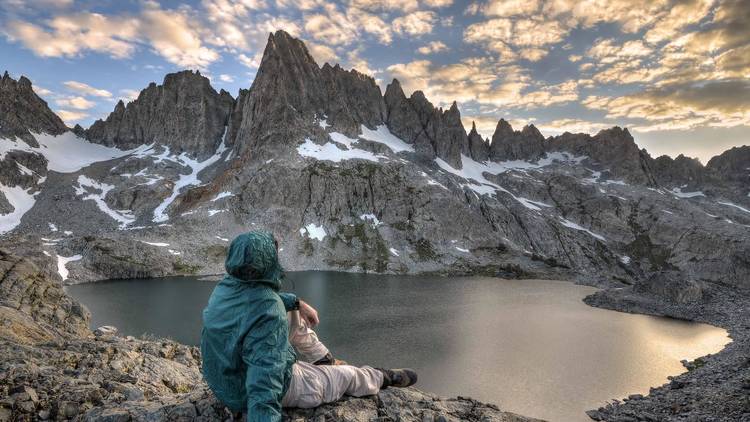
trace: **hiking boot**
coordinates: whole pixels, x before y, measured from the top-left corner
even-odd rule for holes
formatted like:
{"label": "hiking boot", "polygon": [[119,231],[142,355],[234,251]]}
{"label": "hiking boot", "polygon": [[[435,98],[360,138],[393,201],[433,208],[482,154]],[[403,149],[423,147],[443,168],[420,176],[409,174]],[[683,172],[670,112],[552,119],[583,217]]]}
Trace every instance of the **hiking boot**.
{"label": "hiking boot", "polygon": [[314,361],[314,365],[347,365],[347,362],[339,359],[334,358],[331,353],[327,353],[324,357],[315,362]]}
{"label": "hiking boot", "polygon": [[381,388],[395,387],[402,388],[408,387],[415,384],[418,379],[417,373],[412,369],[407,368],[399,369],[387,369],[375,368],[383,373],[383,384]]}

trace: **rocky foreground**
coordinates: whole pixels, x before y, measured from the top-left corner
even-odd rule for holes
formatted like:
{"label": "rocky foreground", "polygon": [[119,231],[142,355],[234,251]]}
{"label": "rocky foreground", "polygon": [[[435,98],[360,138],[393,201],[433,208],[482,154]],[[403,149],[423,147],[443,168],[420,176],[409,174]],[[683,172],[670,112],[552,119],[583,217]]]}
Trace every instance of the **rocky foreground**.
{"label": "rocky foreground", "polygon": [[[201,379],[199,349],[164,339],[122,337],[107,329],[89,330],[89,314],[85,308],[64,293],[61,283],[51,276],[53,270],[0,249],[0,421],[21,420],[97,420],[116,421],[151,420],[233,420],[233,415],[216,401]],[[585,299],[590,305],[623,311],[660,315],[709,323],[728,328],[733,340],[721,353],[684,363],[688,371],[661,387],[653,388],[648,396],[635,395],[589,412],[591,419],[605,421],[750,421],[750,306],[750,295],[716,286],[704,286],[699,290],[674,279],[672,284],[656,285],[668,299],[656,299],[648,283],[601,291]],[[315,409],[288,411],[287,416],[294,421],[528,421],[532,419],[499,410],[496,406],[466,398],[444,399],[413,389],[389,389],[374,397],[351,398]],[[701,296],[700,303],[690,302],[685,292]]]}
{"label": "rocky foreground", "polygon": [[[0,250],[0,421],[49,420],[144,421],[233,420],[233,415],[216,400],[201,379],[199,349],[163,339],[142,339],[118,336],[114,331],[99,329],[92,333],[88,328],[89,315],[87,310],[64,293],[60,283],[31,261]],[[481,403],[467,398],[444,399],[411,388],[406,390],[388,389],[373,397],[355,398],[309,410],[290,410],[286,416],[293,421],[479,421],[522,422],[535,420],[499,410],[495,405]]]}

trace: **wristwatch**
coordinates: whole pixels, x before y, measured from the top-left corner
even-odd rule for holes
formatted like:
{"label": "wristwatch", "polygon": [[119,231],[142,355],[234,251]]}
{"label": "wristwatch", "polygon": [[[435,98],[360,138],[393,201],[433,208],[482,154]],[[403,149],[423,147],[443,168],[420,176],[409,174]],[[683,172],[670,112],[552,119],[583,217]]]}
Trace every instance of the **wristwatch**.
{"label": "wristwatch", "polygon": [[292,310],[297,311],[300,309],[300,299],[298,298],[296,298],[292,308]]}

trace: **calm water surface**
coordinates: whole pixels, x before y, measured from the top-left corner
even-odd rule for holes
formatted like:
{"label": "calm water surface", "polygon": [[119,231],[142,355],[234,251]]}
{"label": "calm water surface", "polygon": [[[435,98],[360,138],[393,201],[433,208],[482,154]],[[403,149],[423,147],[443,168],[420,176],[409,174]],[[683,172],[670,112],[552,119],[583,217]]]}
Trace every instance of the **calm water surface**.
{"label": "calm water surface", "polygon": [[[521,281],[479,277],[449,278],[369,275],[323,272],[291,272],[284,286],[317,308],[322,320],[317,332],[336,356],[352,363],[384,367],[411,367],[419,370],[419,388],[446,396],[463,395],[498,404],[502,409],[555,421],[587,421],[584,411],[598,407],[610,399],[648,391],[649,387],[664,384],[669,376],[685,371],[679,361],[719,351],[729,340],[724,330],[706,325],[640,315],[633,315],[591,308],[580,301],[595,289],[556,281],[525,280]],[[200,314],[216,282],[183,277],[179,278],[106,282],[68,287],[68,292],[92,310],[92,326],[115,325],[125,334],[136,335],[148,333],[172,338],[187,344],[199,344],[201,323]]]}

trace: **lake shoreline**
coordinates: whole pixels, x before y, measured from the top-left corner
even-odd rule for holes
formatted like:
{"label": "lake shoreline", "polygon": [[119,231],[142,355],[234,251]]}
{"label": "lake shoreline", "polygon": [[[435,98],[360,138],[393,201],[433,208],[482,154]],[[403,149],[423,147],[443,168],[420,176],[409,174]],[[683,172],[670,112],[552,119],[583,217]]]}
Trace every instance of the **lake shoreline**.
{"label": "lake shoreline", "polygon": [[731,340],[720,352],[683,363],[688,372],[670,378],[670,382],[658,387],[651,388],[648,395],[633,395],[623,401],[616,400],[607,405],[588,412],[591,418],[598,421],[657,420],[668,420],[676,415],[690,420],[721,421],[747,420],[750,416],[750,304],[747,295],[733,289],[716,288],[707,300],[700,303],[671,303],[663,299],[636,291],[632,288],[601,290],[585,298],[584,302],[591,306],[623,312],[667,317],[708,324],[726,330]]}
{"label": "lake shoreline", "polygon": [[[124,337],[107,330],[89,330],[89,312],[64,292],[61,283],[31,261],[0,248],[0,375],[0,421],[25,420],[133,421],[137,420],[182,421],[191,420],[214,421],[233,421],[237,420],[213,395],[202,380],[200,369],[200,350],[194,346],[186,346],[168,339]],[[471,421],[490,420],[524,422],[535,422],[539,420],[503,411],[496,406],[461,397],[446,399],[413,388],[403,389],[390,388],[370,397],[349,398],[313,409],[284,409],[284,418],[296,421],[345,420],[417,420],[434,422],[457,419]]]}
{"label": "lake shoreline", "polygon": [[[652,293],[637,291],[636,286],[607,288],[586,278],[558,277],[554,279],[603,289],[583,300],[588,305],[624,312],[672,317],[690,321],[707,323],[727,330],[733,341],[716,354],[687,365],[690,371],[674,377],[670,383],[652,389],[647,396],[635,396],[623,402],[616,401],[611,404],[589,412],[589,416],[596,420],[668,419],[675,414],[692,417],[702,420],[739,420],[749,414],[746,401],[748,384],[750,377],[750,328],[745,321],[750,321],[748,294],[733,288],[712,285],[710,293],[701,300],[688,303],[676,303]],[[143,351],[155,347],[159,364],[167,368],[185,363],[174,362],[174,353],[157,351],[165,346],[170,350],[194,350],[186,354],[195,354],[195,349],[166,340],[152,341],[131,339],[114,336],[83,337],[79,334],[73,337],[67,336],[42,350],[42,364],[58,355],[80,354],[76,347],[86,350],[97,345],[153,358],[153,354]],[[141,414],[148,409],[160,409],[187,408],[189,413],[200,407],[217,408],[209,392],[200,388],[191,393],[179,392],[173,390],[157,391],[145,402],[125,401],[126,406],[115,403],[96,405],[97,411],[108,411],[131,417]],[[32,259],[41,269],[35,267],[34,273],[43,278],[47,284],[62,287],[60,281],[53,281],[55,272],[41,256],[42,260]],[[353,400],[338,405],[321,407],[320,412],[350,411]],[[17,355],[26,356],[35,349],[8,347],[3,347],[10,357],[17,359]],[[45,324],[44,332],[55,332],[54,337],[59,339],[59,329]],[[133,381],[137,386],[150,378],[145,377]],[[83,414],[92,409],[78,408]],[[89,403],[88,398],[82,398],[83,403]],[[47,301],[38,297],[35,301]],[[100,357],[106,361],[112,358]]]}
{"label": "lake shoreline", "polygon": [[[591,298],[598,297],[608,292],[623,292],[627,289],[614,289],[612,290],[600,290],[584,298],[583,303],[589,306],[622,312],[638,314],[644,314],[667,317],[677,319],[683,321],[706,323],[721,328],[725,330],[726,328],[716,324],[710,323],[716,319],[708,319],[698,320],[691,318],[683,312],[682,314],[674,312],[669,313],[656,310],[650,311],[645,310],[640,312],[634,307],[621,306],[617,307],[613,306],[606,306],[605,302],[601,301],[600,302],[592,301]],[[576,282],[569,280],[548,280],[531,279],[523,281],[536,282],[534,281],[545,282],[550,281],[563,284],[573,284],[596,288],[596,286],[591,286],[587,283]],[[711,356],[718,356],[734,343],[730,342],[719,351]],[[656,389],[661,388],[657,386],[660,382],[646,385],[656,386],[651,388],[652,392]],[[663,302],[653,302],[657,305],[663,308],[667,305]],[[681,374],[668,378],[675,379],[688,374]],[[363,280],[352,280],[351,283],[366,282]],[[648,414],[648,410],[644,410],[644,414]],[[521,413],[529,414],[530,412],[526,411]],[[110,282],[118,282],[115,280],[110,280]],[[487,396],[482,398],[487,401]],[[598,414],[592,413],[593,417]],[[671,372],[674,374],[680,373],[678,372]],[[701,357],[696,360],[703,360]],[[431,279],[433,277],[425,276]],[[451,283],[454,281],[446,281]],[[445,394],[445,390],[441,393]],[[193,344],[189,341],[188,344]],[[506,401],[500,400],[504,403]]]}

